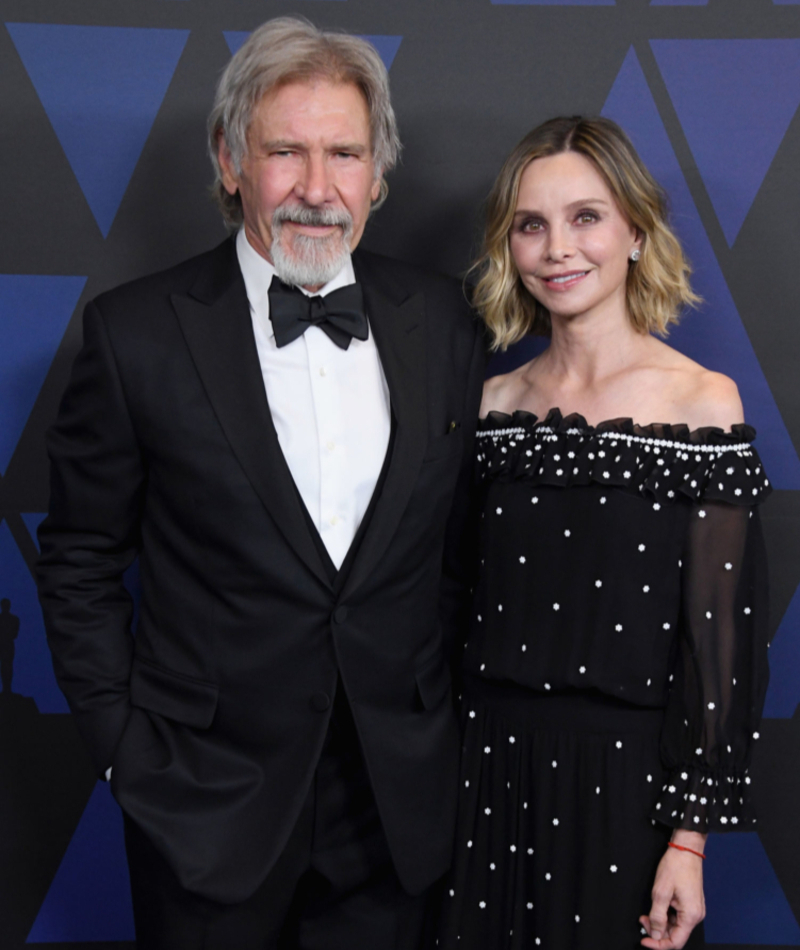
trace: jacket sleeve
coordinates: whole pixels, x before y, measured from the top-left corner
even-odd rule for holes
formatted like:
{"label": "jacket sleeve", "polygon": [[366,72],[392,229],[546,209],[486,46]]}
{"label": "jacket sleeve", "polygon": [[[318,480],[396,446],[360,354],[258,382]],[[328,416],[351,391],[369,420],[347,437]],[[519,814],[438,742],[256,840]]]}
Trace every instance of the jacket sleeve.
{"label": "jacket sleeve", "polygon": [[699,831],[751,830],[755,822],[749,768],[768,682],[767,642],[768,634],[766,556],[757,508],[716,502],[702,502],[693,508],[682,564],[682,611],[678,658],[662,736],[662,757],[668,775],[652,816],[671,826]]}
{"label": "jacket sleeve", "polygon": [[134,605],[123,584],[123,574],[136,557],[139,546],[139,524],[146,474],[103,316],[95,303],[89,302],[84,314],[84,342],[76,360],[56,421],[46,436],[51,468],[50,512],[38,530],[41,550],[37,571],[40,599],[57,679],[88,747],[98,776],[106,773],[129,714],[129,680],[133,649],[131,626]]}

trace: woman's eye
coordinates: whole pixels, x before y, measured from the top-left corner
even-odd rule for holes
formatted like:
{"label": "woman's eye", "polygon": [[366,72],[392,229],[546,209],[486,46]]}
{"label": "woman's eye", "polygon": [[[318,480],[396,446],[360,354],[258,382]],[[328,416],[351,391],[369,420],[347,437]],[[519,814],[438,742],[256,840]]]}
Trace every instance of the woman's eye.
{"label": "woman's eye", "polygon": [[530,233],[534,233],[540,231],[543,224],[537,220],[528,220],[521,223],[520,227],[520,231]]}
{"label": "woman's eye", "polygon": [[578,216],[578,222],[583,224],[588,223],[592,223],[598,220],[598,216],[595,212],[587,211],[582,211]]}

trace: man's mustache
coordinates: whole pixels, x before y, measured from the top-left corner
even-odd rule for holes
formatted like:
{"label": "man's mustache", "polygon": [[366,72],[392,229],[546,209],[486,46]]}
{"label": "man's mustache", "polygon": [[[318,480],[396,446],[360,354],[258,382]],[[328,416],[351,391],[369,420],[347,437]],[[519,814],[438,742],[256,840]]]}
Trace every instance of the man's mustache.
{"label": "man's mustache", "polygon": [[352,217],[345,209],[326,209],[309,207],[301,205],[279,206],[273,214],[273,226],[288,222],[309,226],[316,226],[323,227],[338,226],[347,232],[352,226]]}

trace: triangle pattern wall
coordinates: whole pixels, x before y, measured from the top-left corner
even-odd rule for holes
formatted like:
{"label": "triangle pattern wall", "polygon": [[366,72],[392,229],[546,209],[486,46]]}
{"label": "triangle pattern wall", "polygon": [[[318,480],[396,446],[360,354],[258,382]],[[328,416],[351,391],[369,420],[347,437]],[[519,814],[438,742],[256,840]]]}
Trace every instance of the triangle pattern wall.
{"label": "triangle pattern wall", "polygon": [[709,835],[706,851],[709,856],[703,867],[707,912],[704,935],[708,944],[730,944],[800,946],[800,929],[757,833],[732,833]]}
{"label": "triangle pattern wall", "polygon": [[122,815],[106,782],[99,782],[93,792],[27,939],[26,943],[68,943],[106,941],[133,941],[135,936],[128,870],[125,855]]}
{"label": "triangle pattern wall", "polygon": [[709,368],[730,375],[738,384],[744,405],[746,418],[758,431],[757,445],[773,485],[781,489],[800,489],[800,461],[726,283],[634,50],[630,48],[605,104],[602,114],[617,121],[630,136],[641,157],[652,173],[669,194],[673,223],[694,268],[693,285],[705,302],[698,310],[689,312],[680,325],[671,332],[669,342],[682,352]]}
{"label": "triangle pattern wall", "polygon": [[798,587],[771,643],[769,654],[770,677],[763,715],[768,718],[792,718],[800,700],[800,585]]}
{"label": "triangle pattern wall", "polygon": [[651,45],[697,165],[729,245],[733,244],[800,103],[800,39],[692,39],[688,40],[652,40]]}
{"label": "triangle pattern wall", "polygon": [[535,5],[558,6],[608,6],[615,5],[616,0],[491,0],[492,3],[498,5]]}
{"label": "triangle pattern wall", "polygon": [[11,601],[10,612],[20,619],[19,631],[15,644],[12,689],[13,693],[33,698],[40,713],[66,713],[70,710],[56,682],[34,580],[17,546],[6,522],[2,521],[0,525],[0,599],[7,598]]}
{"label": "triangle pattern wall", "polygon": [[86,277],[39,276],[35,275],[0,275],[0,330],[3,342],[3,364],[0,376],[0,472],[5,472],[85,284]]}
{"label": "triangle pattern wall", "polygon": [[186,30],[20,23],[5,24],[102,233],[107,236],[178,63],[190,31]]}

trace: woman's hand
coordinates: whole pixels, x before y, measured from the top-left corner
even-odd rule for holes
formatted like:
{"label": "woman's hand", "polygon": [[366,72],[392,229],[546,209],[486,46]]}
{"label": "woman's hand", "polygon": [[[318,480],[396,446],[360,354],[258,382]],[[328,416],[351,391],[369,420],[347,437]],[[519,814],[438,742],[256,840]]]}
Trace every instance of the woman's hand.
{"label": "woman's hand", "polygon": [[[649,915],[640,917],[640,922],[650,936],[642,939],[641,944],[652,950],[679,950],[683,948],[693,929],[705,916],[702,859],[695,854],[669,847],[659,863],[652,891],[652,904]],[[699,833],[677,829],[672,836],[672,842],[702,853],[704,849],[706,836]]]}

